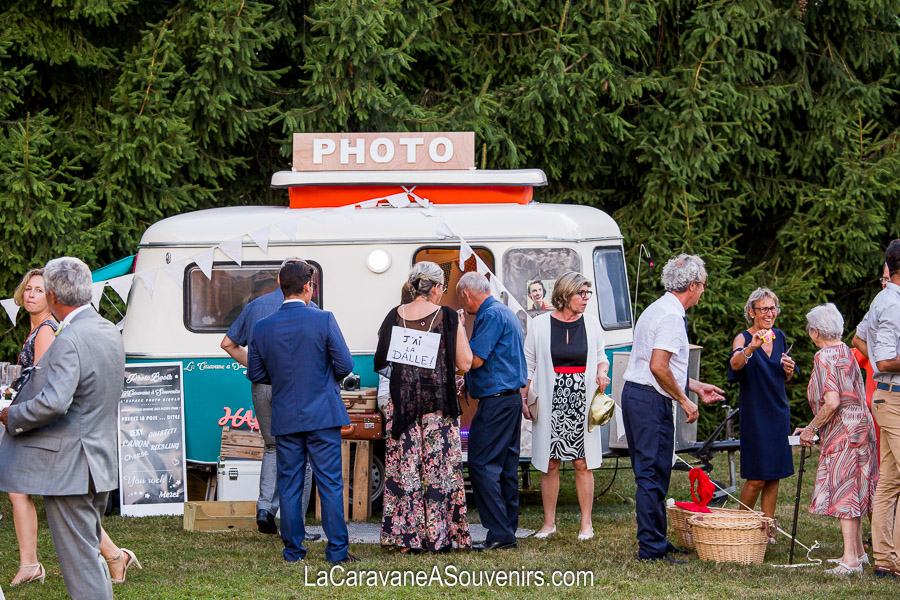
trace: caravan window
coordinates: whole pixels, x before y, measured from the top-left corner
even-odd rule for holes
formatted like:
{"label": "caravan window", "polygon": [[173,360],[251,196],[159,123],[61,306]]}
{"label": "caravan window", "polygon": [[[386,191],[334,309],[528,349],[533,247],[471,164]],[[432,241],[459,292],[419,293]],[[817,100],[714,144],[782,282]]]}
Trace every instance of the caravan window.
{"label": "caravan window", "polygon": [[[463,273],[459,266],[460,255],[458,246],[450,248],[429,247],[420,249],[415,253],[413,263],[428,261],[433,262],[439,265],[444,272],[445,282],[448,287],[446,294],[442,297],[441,304],[454,309],[461,308],[456,292],[456,285]],[[473,250],[492,272],[494,268],[494,259],[490,251],[484,248],[473,248]],[[466,271],[476,270],[476,262],[474,257],[469,257],[466,266]],[[398,290],[398,301],[400,294],[400,290]]]}
{"label": "caravan window", "polygon": [[[551,297],[556,278],[569,271],[581,272],[582,266],[581,258],[575,249],[562,247],[552,248],[514,248],[507,251],[503,258],[503,284],[531,317],[552,310]],[[524,311],[518,311],[520,321],[527,333],[527,320]]]}
{"label": "caravan window", "polygon": [[598,303],[599,313],[602,326],[606,330],[629,328],[632,323],[630,300],[626,277],[623,250],[619,247],[599,247],[594,250],[593,257],[596,286],[595,297]]}
{"label": "caravan window", "polygon": [[[219,332],[224,333],[237,317],[246,304],[258,297],[275,290],[277,286],[276,278],[281,263],[266,263],[260,264],[244,263],[241,267],[229,262],[228,264],[214,264],[211,278],[208,279],[197,265],[193,264],[187,268],[184,290],[185,316],[184,320],[186,328],[191,331],[208,333]],[[317,263],[310,262],[317,270],[317,279],[313,299],[321,308],[321,268]]]}

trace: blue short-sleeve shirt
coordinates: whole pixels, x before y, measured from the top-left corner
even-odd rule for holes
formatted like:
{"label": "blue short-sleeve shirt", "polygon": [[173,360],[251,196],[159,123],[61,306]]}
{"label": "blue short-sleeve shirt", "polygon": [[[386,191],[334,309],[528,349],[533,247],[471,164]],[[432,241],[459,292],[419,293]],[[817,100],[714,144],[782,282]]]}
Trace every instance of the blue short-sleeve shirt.
{"label": "blue short-sleeve shirt", "polygon": [[470,395],[475,398],[482,398],[521,388],[526,384],[527,374],[524,350],[524,338],[520,322],[512,310],[491,296],[486,299],[479,308],[474,323],[470,344],[473,354],[485,361],[479,369],[472,369],[465,375]]}
{"label": "blue short-sleeve shirt", "polygon": [[246,305],[226,333],[227,337],[239,346],[248,346],[252,340],[252,331],[256,323],[278,311],[284,302],[284,296],[280,288],[255,299]]}

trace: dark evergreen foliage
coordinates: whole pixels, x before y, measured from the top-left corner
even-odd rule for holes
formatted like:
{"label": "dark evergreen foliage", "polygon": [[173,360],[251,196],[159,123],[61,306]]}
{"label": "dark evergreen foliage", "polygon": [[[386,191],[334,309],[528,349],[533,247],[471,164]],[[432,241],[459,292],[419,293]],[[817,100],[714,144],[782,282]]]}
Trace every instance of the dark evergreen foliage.
{"label": "dark evergreen foliage", "polygon": [[[290,133],[300,131],[475,130],[479,163],[488,168],[539,167],[550,176],[551,187],[537,194],[541,201],[591,204],[612,213],[623,228],[632,278],[640,242],[648,246],[658,264],[677,251],[697,252],[708,261],[711,287],[691,316],[692,339],[704,345],[704,378],[721,384],[731,339],[744,325],[740,309],[756,286],[768,285],[780,296],[784,312],[778,323],[798,343],[793,354],[808,375],[813,350],[803,331],[805,310],[824,300],[836,301],[852,330],[877,288],[882,247],[900,232],[898,133],[900,1],[811,2],[780,0],[636,1],[482,0],[325,0],[321,1],[173,0],[22,0],[0,2],[0,202],[3,213],[0,294],[8,298],[23,271],[61,253],[77,254],[95,267],[132,252],[144,228],[166,215],[217,205],[285,203],[284,194],[267,189],[270,173],[288,166]],[[658,270],[643,272],[639,308],[659,293]],[[798,420],[805,419],[805,377],[791,386]],[[7,359],[25,334],[19,329],[2,338]]]}

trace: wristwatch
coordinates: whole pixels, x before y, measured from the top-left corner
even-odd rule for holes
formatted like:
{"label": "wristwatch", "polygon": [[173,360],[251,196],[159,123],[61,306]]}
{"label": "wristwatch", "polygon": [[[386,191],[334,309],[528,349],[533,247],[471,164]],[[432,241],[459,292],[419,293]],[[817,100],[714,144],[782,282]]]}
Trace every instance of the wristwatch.
{"label": "wristwatch", "polygon": [[819,434],[819,428],[810,423],[808,426],[813,430],[815,434]]}

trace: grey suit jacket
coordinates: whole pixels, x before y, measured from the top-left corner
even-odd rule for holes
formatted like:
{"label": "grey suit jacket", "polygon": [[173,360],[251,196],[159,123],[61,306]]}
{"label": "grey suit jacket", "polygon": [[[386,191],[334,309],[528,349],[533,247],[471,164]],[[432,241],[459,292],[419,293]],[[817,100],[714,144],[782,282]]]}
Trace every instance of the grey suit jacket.
{"label": "grey suit jacket", "polygon": [[89,307],[78,314],[58,335],[39,362],[33,375],[17,395],[8,412],[8,430],[0,439],[0,491],[56,496],[86,494],[91,480],[97,493],[118,488],[117,455],[117,407],[123,388],[125,359],[122,338],[115,326]]}

